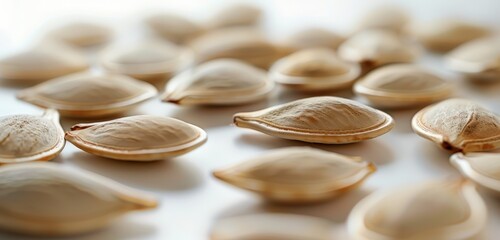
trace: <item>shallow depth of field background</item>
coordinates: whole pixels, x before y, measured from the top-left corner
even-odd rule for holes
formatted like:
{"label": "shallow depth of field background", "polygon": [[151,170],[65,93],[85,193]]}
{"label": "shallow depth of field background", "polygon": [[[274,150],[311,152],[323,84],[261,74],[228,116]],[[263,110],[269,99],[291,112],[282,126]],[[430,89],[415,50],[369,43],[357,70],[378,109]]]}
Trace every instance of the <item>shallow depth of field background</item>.
{"label": "shallow depth of field background", "polygon": [[[345,219],[355,203],[374,190],[383,189],[434,179],[440,179],[458,176],[458,172],[448,163],[448,153],[439,149],[432,143],[419,137],[411,130],[410,119],[418,109],[386,111],[395,118],[397,124],[393,131],[379,138],[361,143],[345,145],[315,145],[282,140],[231,126],[231,117],[235,112],[256,110],[268,106],[304,97],[278,91],[267,103],[238,107],[216,108],[183,108],[154,99],[129,114],[149,114],[171,116],[200,126],[208,132],[209,140],[204,146],[188,154],[171,160],[148,163],[128,163],[99,158],[83,152],[68,143],[61,155],[54,161],[95,172],[136,188],[151,192],[160,198],[161,206],[155,211],[130,215],[118,221],[110,227],[101,231],[67,239],[94,240],[120,239],[169,240],[206,240],[213,223],[224,217],[257,212],[286,212],[323,217],[338,225],[339,239],[346,239],[342,232]],[[317,205],[295,207],[268,205],[256,196],[216,180],[210,174],[211,170],[239,162],[277,147],[308,145],[348,155],[360,156],[376,164],[380,170],[369,178],[361,189],[333,201]],[[0,0],[0,55],[12,52],[38,40],[46,29],[74,20],[86,20],[104,23],[116,29],[116,40],[120,41],[128,38],[139,38],[147,33],[141,19],[151,14],[166,11],[172,11],[198,21],[209,18],[220,6],[240,1],[220,0],[203,1],[197,0]],[[412,15],[415,21],[423,21],[438,18],[455,17],[493,27],[498,31],[500,27],[500,0],[382,1],[362,0],[255,0],[247,1],[263,8],[265,18],[263,27],[272,40],[279,40],[300,27],[319,26],[328,28],[343,34],[352,32],[357,20],[372,7],[393,4],[403,7]],[[459,95],[471,97],[498,113],[500,112],[500,89],[475,89],[466,84],[459,76],[449,72],[443,66],[439,57],[426,55],[418,62],[456,82],[460,89]],[[0,86],[0,115],[23,113],[39,114],[42,110],[15,99],[16,88]],[[500,235],[500,200],[485,196],[490,211],[489,240]],[[0,233],[0,239],[12,240],[30,239],[23,236]],[[63,119],[62,124],[65,129],[78,121]],[[332,95],[355,98],[351,93],[343,91]]]}

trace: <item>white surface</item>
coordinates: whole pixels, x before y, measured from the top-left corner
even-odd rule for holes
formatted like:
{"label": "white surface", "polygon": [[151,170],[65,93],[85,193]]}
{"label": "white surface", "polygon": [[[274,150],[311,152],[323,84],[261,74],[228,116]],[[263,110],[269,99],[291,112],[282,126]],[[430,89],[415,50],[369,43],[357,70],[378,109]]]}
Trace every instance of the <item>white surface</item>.
{"label": "white surface", "polygon": [[[440,179],[458,176],[458,172],[448,163],[449,153],[413,133],[410,126],[410,119],[417,110],[387,111],[396,119],[396,126],[390,133],[375,139],[350,145],[316,145],[278,139],[249,130],[239,129],[231,125],[231,116],[236,112],[253,110],[307,96],[278,90],[269,101],[246,106],[221,108],[182,108],[154,99],[129,114],[151,114],[175,117],[200,126],[208,132],[209,140],[205,145],[190,153],[171,160],[147,163],[122,162],[96,157],[81,151],[69,143],[56,161],[64,164],[98,173],[133,187],[152,192],[161,199],[161,206],[155,211],[131,214],[101,231],[67,239],[91,239],[200,240],[208,238],[212,224],[220,218],[254,212],[289,212],[323,217],[338,225],[338,234],[343,235],[343,224],[351,208],[362,198],[374,190],[386,188],[433,179]],[[368,179],[362,188],[330,202],[308,206],[283,206],[266,204],[253,194],[235,188],[214,179],[209,173],[214,169],[239,162],[275,147],[308,145],[344,154],[360,156],[378,165],[378,171]],[[144,15],[141,9],[148,10],[174,9],[202,20],[209,15],[209,10],[231,1],[213,1],[202,3],[195,0],[169,1],[106,1],[98,0],[76,1],[54,0],[14,0],[0,2],[0,53],[10,52],[34,41],[41,33],[41,27],[69,16],[73,18],[80,16],[100,19],[108,22],[119,30],[119,36],[124,36],[140,27],[139,20]],[[317,24],[347,32],[353,25],[355,19],[371,6],[377,5],[379,1],[292,1],[263,1],[254,1],[263,6],[269,15],[267,29],[273,37],[278,38],[291,29],[301,26]],[[420,20],[442,16],[458,16],[492,26],[499,23],[498,12],[500,1],[490,0],[461,1],[450,0],[446,1],[407,1],[403,4]],[[500,86],[478,89],[467,84],[457,76],[445,71],[438,58],[425,56],[421,63],[450,78],[459,88],[458,95],[473,97],[500,114]],[[20,113],[40,114],[41,110],[15,99],[15,93],[20,87],[0,85],[0,115]],[[490,220],[488,230],[490,240],[500,235],[500,209],[500,202],[484,194],[489,206]],[[0,233],[0,239],[30,239],[26,237]],[[63,128],[67,129],[79,121],[62,119]],[[332,94],[337,96],[354,97],[348,90]]]}

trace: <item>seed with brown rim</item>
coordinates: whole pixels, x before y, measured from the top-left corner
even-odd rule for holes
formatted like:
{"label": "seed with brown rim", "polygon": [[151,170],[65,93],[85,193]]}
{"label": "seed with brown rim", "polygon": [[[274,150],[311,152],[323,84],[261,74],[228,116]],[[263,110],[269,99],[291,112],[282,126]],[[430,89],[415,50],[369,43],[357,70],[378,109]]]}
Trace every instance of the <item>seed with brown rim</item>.
{"label": "seed with brown rim", "polygon": [[17,96],[20,99],[38,106],[57,109],[64,116],[86,118],[107,116],[122,113],[153,97],[157,94],[157,90],[150,84],[133,79],[127,76],[114,74],[95,74],[84,72],[60,77],[24,90],[20,91]]}
{"label": "seed with brown rim", "polygon": [[272,201],[292,203],[310,203],[330,199],[357,187],[371,174],[376,170],[374,165],[361,159],[307,147],[290,147],[271,151],[267,153],[229,168],[213,171],[216,177],[232,185],[255,192]]}
{"label": "seed with brown rim", "polygon": [[417,134],[438,144],[442,147],[450,150],[467,152],[472,151],[482,151],[495,149],[500,147],[500,117],[494,113],[482,107],[478,104],[472,101],[464,99],[450,99],[427,107],[418,112],[412,119],[412,127]]}
{"label": "seed with brown rim", "polygon": [[147,115],[126,117],[104,122],[78,124],[74,126],[66,134],[66,139],[84,151],[100,156],[119,160],[140,161],[146,161],[159,160],[184,154],[193,150],[204,144],[207,138],[205,131],[198,127],[179,120],[167,117]]}
{"label": "seed with brown rim", "polygon": [[34,161],[47,161],[52,159],[59,155],[65,145],[64,132],[59,122],[59,114],[54,110],[45,110],[43,116],[23,115],[9,115],[0,118],[0,164],[18,163]]}
{"label": "seed with brown rim", "polygon": [[313,97],[298,100],[284,104],[253,112],[239,113],[234,115],[233,120],[236,126],[244,128],[248,128],[256,130],[272,136],[288,139],[310,142],[332,144],[339,144],[356,142],[373,138],[386,133],[392,129],[395,121],[387,114],[352,100],[336,97]]}
{"label": "seed with brown rim", "polygon": [[395,108],[410,107],[424,105],[447,98],[452,94],[452,85],[447,81],[425,69],[416,65],[406,64],[394,64],[375,69],[355,84],[354,89],[355,93],[362,96],[368,100],[373,106],[389,108]]}
{"label": "seed with brown rim", "polygon": [[158,204],[156,199],[145,193],[140,192],[98,175],[75,168],[62,167],[62,165],[53,163],[27,163],[21,164],[4,166],[0,168],[0,227],[4,230],[26,234],[45,236],[53,236],[74,235],[94,231],[107,225],[120,216],[131,211],[155,208]]}
{"label": "seed with brown rim", "polygon": [[354,239],[386,240],[419,239],[461,240],[478,239],[483,235],[483,231],[487,222],[487,210],[484,202],[471,182],[461,180],[447,181],[438,181],[408,186],[390,191],[383,191],[375,192],[359,202],[350,213],[348,220],[348,231]]}

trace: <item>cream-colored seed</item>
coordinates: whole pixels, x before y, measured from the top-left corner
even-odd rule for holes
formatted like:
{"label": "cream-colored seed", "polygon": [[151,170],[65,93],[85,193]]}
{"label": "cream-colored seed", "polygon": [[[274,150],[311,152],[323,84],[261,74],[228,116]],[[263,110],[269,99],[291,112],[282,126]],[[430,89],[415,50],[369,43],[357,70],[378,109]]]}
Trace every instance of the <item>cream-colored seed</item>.
{"label": "cream-colored seed", "polygon": [[466,153],[457,153],[451,156],[450,159],[451,163],[467,178],[468,178],[474,182],[498,196],[500,196],[500,151],[494,152],[488,152]]}
{"label": "cream-colored seed", "polygon": [[262,10],[255,6],[241,3],[242,4],[238,4],[230,5],[222,9],[214,15],[214,17],[209,21],[209,25],[213,28],[240,27],[244,26],[249,27],[257,26],[259,24],[262,17]]}
{"label": "cream-colored seed", "polygon": [[318,91],[337,90],[351,86],[354,81],[361,73],[360,66],[356,63],[351,63],[338,59],[334,51],[326,48],[314,48],[299,51],[287,56],[276,62],[270,70],[270,76],[275,82],[294,89],[304,91]]}
{"label": "cream-colored seed", "polygon": [[204,33],[204,28],[198,24],[184,17],[179,15],[166,13],[162,13],[151,16],[145,20],[146,24],[151,29],[158,35],[162,37],[167,40],[171,41],[178,44],[185,44]]}
{"label": "cream-colored seed", "polygon": [[58,78],[18,92],[17,98],[41,107],[58,109],[63,116],[80,117],[98,117],[116,114],[127,111],[140,103],[145,101],[155,96],[157,92],[155,88],[149,84],[136,80],[126,76],[114,74],[106,74],[98,75],[90,73],[79,73]]}
{"label": "cream-colored seed", "polygon": [[201,129],[195,126],[176,119],[166,117],[147,115],[140,115],[112,120],[111,121],[76,125],[66,134],[66,139],[83,150],[96,155],[120,160],[141,161],[145,161],[158,160],[183,154],[192,150],[202,145],[206,140],[206,133]]}
{"label": "cream-colored seed", "polygon": [[274,201],[294,203],[298,202],[302,203],[313,202],[330,199],[340,194],[353,189],[363,181],[368,176],[375,171],[375,167],[370,163],[362,161],[357,158],[353,158],[338,154],[306,147],[290,147],[275,150],[242,163],[229,168],[215,171],[214,175],[218,178],[231,184],[241,188],[256,192],[261,195],[269,199]]}
{"label": "cream-colored seed", "polygon": [[108,48],[102,55],[101,62],[102,66],[107,70],[114,73],[124,74],[137,79],[150,82],[169,78],[188,64],[192,59],[190,52],[185,49],[165,41],[155,40],[149,40],[130,46],[116,46]]}
{"label": "cream-colored seed", "polygon": [[415,25],[410,27],[410,33],[427,48],[433,51],[444,52],[451,50],[459,45],[471,40],[484,37],[490,34],[491,31],[481,26],[453,19],[443,19]]}
{"label": "cream-colored seed", "polygon": [[255,214],[229,217],[217,221],[213,227],[210,240],[270,240],[305,240],[303,239],[325,240],[336,239],[333,233],[334,224],[327,220],[320,218],[303,215],[289,214],[283,214],[274,213],[270,214]]}
{"label": "cream-colored seed", "polygon": [[313,97],[299,100],[284,104],[253,112],[243,113],[238,113],[234,115],[234,123],[240,127],[253,129],[274,136],[286,139],[290,139],[309,142],[332,144],[356,142],[376,137],[388,132],[393,127],[394,123],[393,119],[387,114],[352,100],[335,97]]}
{"label": "cream-colored seed", "polygon": [[491,81],[491,82],[500,80],[500,36],[484,38],[471,41],[461,45],[449,53],[446,57],[447,66],[452,70],[463,74],[473,80]]}
{"label": "cream-colored seed", "polygon": [[483,201],[472,183],[465,181],[441,181],[410,186],[392,191],[377,192],[360,201],[351,212],[348,219],[349,232],[355,240],[418,240],[431,239],[454,240],[459,239],[463,240],[476,239],[482,235],[487,219],[487,210]]}
{"label": "cream-colored seed", "polygon": [[75,22],[60,27],[49,32],[47,37],[67,43],[73,45],[73,46],[84,47],[102,44],[106,43],[112,36],[112,30],[107,27],[98,24],[83,22]]}
{"label": "cream-colored seed", "polygon": [[382,67],[371,72],[365,77],[356,83],[353,90],[358,94],[366,98],[372,105],[387,108],[394,108],[409,107],[423,105],[438,101],[448,97],[452,94],[452,85],[447,81],[425,69],[419,67],[415,65],[405,64],[395,64]]}
{"label": "cream-colored seed", "polygon": [[0,118],[0,164],[18,163],[22,162],[51,160],[57,156],[64,146],[64,133],[59,123],[59,114],[54,110],[46,110],[42,116],[24,115],[13,115],[5,116]]}
{"label": "cream-colored seed", "polygon": [[283,41],[283,45],[288,48],[293,52],[294,51],[311,48],[329,48],[333,50],[337,49],[340,44],[345,40],[343,37],[336,33],[326,29],[313,27],[302,29],[294,33]]}
{"label": "cream-colored seed", "polygon": [[166,90],[162,97],[163,100],[183,105],[238,105],[258,101],[264,99],[272,91],[274,84],[269,80],[265,71],[237,60],[231,59],[219,59],[203,63],[198,66],[184,72],[172,79],[167,85]]}
{"label": "cream-colored seed", "polygon": [[435,142],[445,149],[456,150],[460,150],[465,152],[474,151],[482,151],[500,148],[500,117],[494,113],[482,107],[478,104],[472,101],[464,99],[450,99],[425,108],[419,112],[413,117],[412,126],[415,132],[421,136]]}
{"label": "cream-colored seed", "polygon": [[284,52],[270,42],[259,32],[257,30],[243,27],[238,27],[236,28],[231,28],[215,30],[204,35],[194,40],[190,45],[194,51],[196,62],[200,63],[215,59],[224,58],[232,58],[243,61],[255,66],[266,69],[270,67],[276,60],[283,56]]}
{"label": "cream-colored seed", "polygon": [[360,31],[368,29],[382,29],[391,31],[397,33],[402,33],[407,25],[410,21],[410,17],[407,12],[403,9],[392,6],[382,6],[372,9],[363,16],[357,27]]}
{"label": "cream-colored seed", "polygon": [[338,53],[340,57],[346,60],[359,63],[368,70],[375,67],[391,63],[405,63],[412,62],[417,58],[418,52],[417,48],[403,37],[391,31],[379,29],[372,29],[359,32],[349,38],[339,46]]}
{"label": "cream-colored seed", "polygon": [[10,55],[0,60],[0,78],[11,80],[38,82],[84,70],[88,68],[88,64],[83,54],[70,47],[50,42],[46,42],[30,49]]}
{"label": "cream-colored seed", "polygon": [[105,178],[85,171],[75,169],[65,168],[60,165],[51,163],[29,163],[18,165],[0,167],[0,229],[27,234],[46,236],[56,236],[80,234],[98,229],[107,225],[116,218],[130,211],[147,209],[156,207],[158,201],[144,193],[141,193]]}

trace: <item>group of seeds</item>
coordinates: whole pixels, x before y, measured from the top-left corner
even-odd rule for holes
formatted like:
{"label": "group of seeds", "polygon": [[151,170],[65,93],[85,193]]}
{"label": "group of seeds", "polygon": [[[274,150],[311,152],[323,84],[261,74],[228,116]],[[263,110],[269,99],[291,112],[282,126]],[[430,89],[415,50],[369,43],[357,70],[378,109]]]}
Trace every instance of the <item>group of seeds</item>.
{"label": "group of seeds", "polygon": [[[0,59],[0,78],[20,82],[44,82],[17,93],[19,99],[47,109],[42,116],[12,115],[0,118],[0,163],[5,165],[0,168],[0,229],[38,235],[66,235],[90,231],[104,226],[114,218],[128,211],[155,207],[158,200],[100,176],[54,163],[26,163],[53,159],[62,151],[66,139],[85,152],[108,158],[130,161],[148,161],[168,158],[190,152],[206,142],[207,134],[201,128],[173,118],[147,115],[125,117],[103,122],[75,124],[66,134],[59,123],[59,116],[78,118],[96,118],[121,114],[158,95],[157,89],[150,84],[170,78],[161,97],[163,101],[181,105],[239,105],[265,100],[278,84],[293,91],[302,91],[320,95],[325,92],[350,88],[373,107],[388,108],[418,107],[445,100],[423,109],[414,116],[411,125],[417,134],[457,153],[451,156],[450,160],[468,180],[437,181],[388,192],[377,192],[358,203],[348,218],[349,233],[356,239],[469,239],[481,235],[486,223],[487,208],[475,188],[475,184],[500,194],[500,153],[486,151],[500,148],[500,116],[467,99],[447,99],[453,95],[454,86],[447,80],[412,63],[421,54],[416,40],[431,51],[449,52],[445,57],[448,67],[475,81],[494,82],[500,80],[500,39],[486,28],[455,20],[446,20],[408,27],[410,18],[403,10],[392,8],[376,9],[365,16],[353,34],[347,39],[331,31],[319,28],[303,29],[279,42],[270,42],[258,29],[262,12],[253,6],[235,5],[222,10],[204,25],[174,14],[160,14],[149,18],[144,22],[158,36],[129,46],[112,45],[103,50],[98,64],[102,73],[80,72],[90,67],[80,48],[107,43],[112,37],[111,30],[99,25],[76,23],[49,32],[46,37],[31,49]],[[290,147],[275,150],[231,167],[214,171],[214,177],[233,185],[257,193],[274,202],[291,203],[313,203],[330,199],[356,188],[377,169],[373,164],[361,159],[307,147]],[[338,97],[320,96],[302,99],[252,112],[234,114],[234,124],[239,127],[252,129],[275,137],[313,143],[342,144],[357,142],[377,137],[390,131],[395,123],[390,115],[356,101]],[[283,214],[267,215],[258,214],[225,219],[214,226],[212,239],[329,239],[329,225],[321,219]]]}

